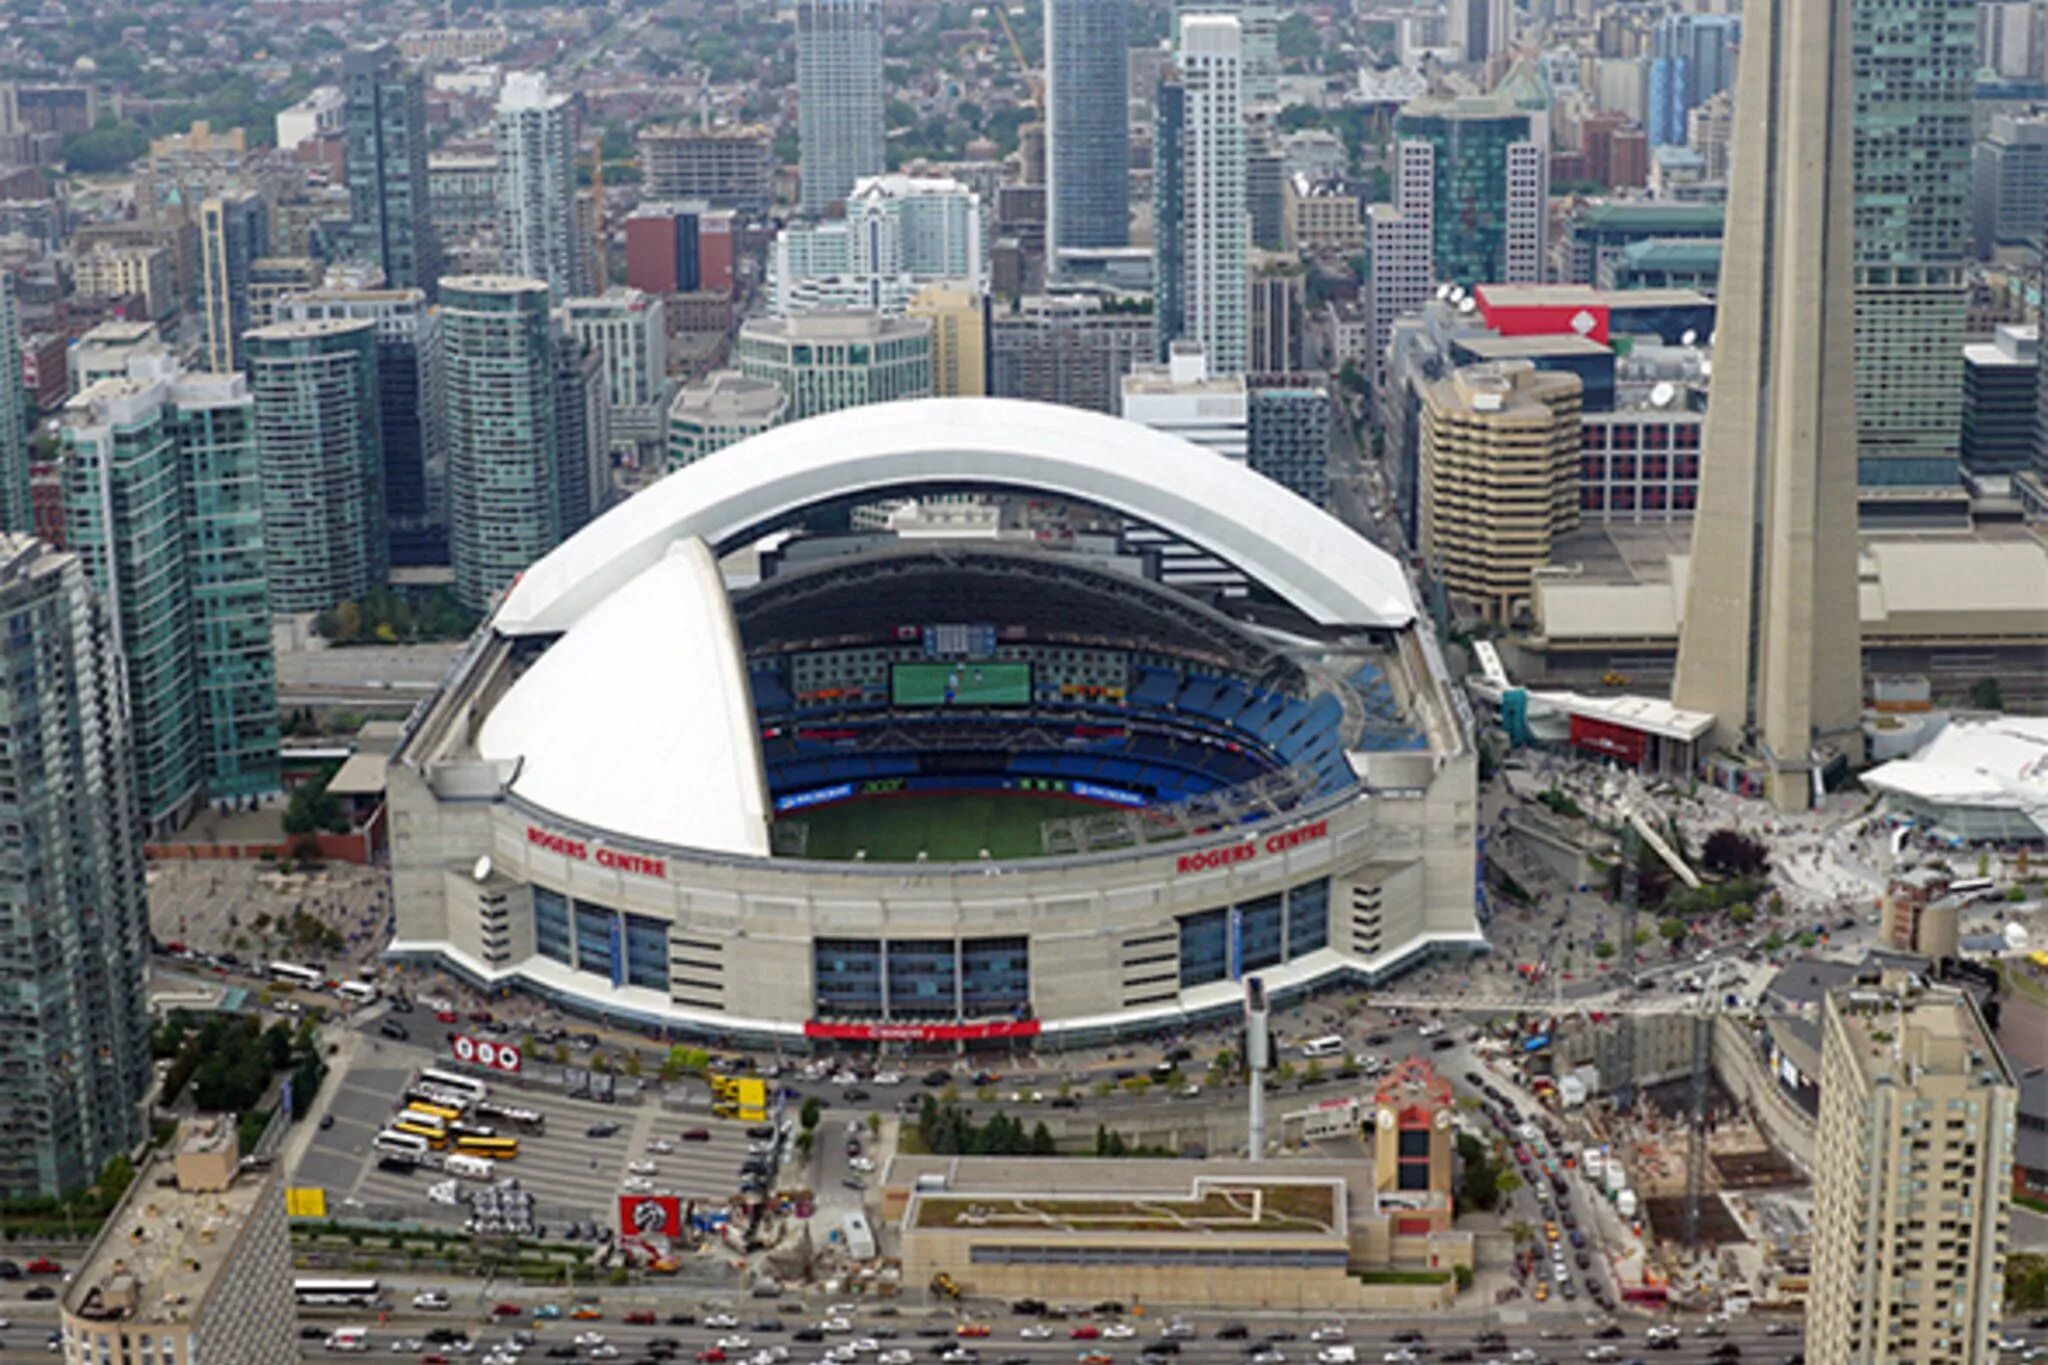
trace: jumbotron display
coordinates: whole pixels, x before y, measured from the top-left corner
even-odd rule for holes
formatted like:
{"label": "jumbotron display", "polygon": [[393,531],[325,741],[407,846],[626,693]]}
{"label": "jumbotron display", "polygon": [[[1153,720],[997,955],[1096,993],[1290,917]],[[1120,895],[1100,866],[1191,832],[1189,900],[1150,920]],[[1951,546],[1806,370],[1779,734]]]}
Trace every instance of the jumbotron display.
{"label": "jumbotron display", "polygon": [[[407,731],[390,769],[397,958],[431,963],[482,986],[525,989],[574,1011],[667,1034],[758,1043],[1081,1043],[1228,1013],[1252,971],[1280,998],[1344,977],[1375,982],[1436,953],[1480,950],[1473,845],[1476,770],[1465,718],[1397,563],[1277,485],[1177,439],[1087,413],[998,400],[937,400],[856,410],[781,428],[691,466],[615,509],[526,572]],[[822,503],[966,487],[1081,503],[1184,540],[1243,573],[1244,592],[1216,599],[1158,581],[1115,540],[779,540],[754,580],[729,588],[717,562]]]}

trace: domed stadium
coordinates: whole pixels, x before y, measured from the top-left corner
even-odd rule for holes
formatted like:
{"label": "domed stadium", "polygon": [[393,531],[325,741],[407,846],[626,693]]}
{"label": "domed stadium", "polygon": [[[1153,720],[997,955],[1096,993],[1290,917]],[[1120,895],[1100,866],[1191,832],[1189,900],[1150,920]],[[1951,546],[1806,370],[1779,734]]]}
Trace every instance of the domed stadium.
{"label": "domed stadium", "polygon": [[[1434,954],[1479,951],[1474,844],[1476,766],[1468,724],[1398,562],[1276,484],[1178,438],[1069,408],[974,398],[864,407],[773,430],[687,467],[606,514],[526,571],[408,727],[390,771],[397,958],[433,964],[485,989],[531,992],[575,1012],[674,1036],[784,1046],[1040,1039],[1056,1047],[1234,1012],[1249,973],[1280,998],[1344,978],[1379,981]],[[924,528],[871,515],[895,499],[977,497],[990,516]]]}

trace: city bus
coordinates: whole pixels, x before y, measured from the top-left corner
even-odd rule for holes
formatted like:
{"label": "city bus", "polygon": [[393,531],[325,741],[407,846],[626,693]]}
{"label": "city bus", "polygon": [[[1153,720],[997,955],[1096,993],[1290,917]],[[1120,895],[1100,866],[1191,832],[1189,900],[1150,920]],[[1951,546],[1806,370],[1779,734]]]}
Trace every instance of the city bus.
{"label": "city bus", "polygon": [[437,1122],[421,1119],[414,1119],[401,1114],[392,1125],[392,1131],[419,1137],[425,1141],[430,1149],[438,1152],[446,1149],[448,1140],[445,1126]]}
{"label": "city bus", "polygon": [[405,1090],[403,1098],[409,1104],[423,1103],[429,1105],[451,1109],[459,1113],[467,1112],[472,1106],[467,1096],[434,1085],[415,1085]]}
{"label": "city bus", "polygon": [[1300,1055],[1306,1058],[1321,1058],[1341,1055],[1345,1049],[1345,1040],[1339,1035],[1330,1035],[1310,1040],[1300,1046]]}
{"label": "city bus", "polygon": [[324,974],[306,966],[280,961],[269,963],[268,971],[271,981],[316,990],[324,987],[326,980]]}
{"label": "city bus", "polygon": [[381,1288],[379,1280],[372,1277],[348,1277],[344,1278],[299,1278],[294,1281],[295,1298],[299,1307],[337,1307],[368,1308],[374,1305]]}
{"label": "city bus", "polygon": [[424,1155],[429,1149],[429,1140],[423,1136],[388,1128],[376,1134],[372,1140],[372,1147],[380,1151],[406,1154],[416,1157]]}
{"label": "city bus", "polygon": [[408,1099],[403,1113],[434,1120],[445,1126],[456,1123],[463,1115],[460,1109],[416,1099]]}
{"label": "city bus", "polygon": [[475,1116],[480,1119],[488,1119],[503,1125],[530,1134],[541,1134],[544,1130],[546,1117],[537,1111],[484,1100],[474,1106]]}
{"label": "city bus", "polygon": [[347,980],[340,983],[337,989],[339,995],[344,999],[354,1004],[363,1005],[373,1003],[380,998],[380,992],[374,984],[358,980]]}
{"label": "city bus", "polygon": [[455,1150],[463,1155],[493,1158],[497,1160],[509,1160],[517,1158],[519,1146],[518,1139],[510,1136],[484,1136],[468,1135],[455,1138]]}
{"label": "city bus", "polygon": [[433,1068],[423,1068],[417,1078],[417,1083],[439,1087],[455,1093],[467,1096],[472,1104],[480,1102],[486,1098],[488,1091],[484,1083],[469,1076]]}
{"label": "city bus", "polygon": [[448,1131],[451,1141],[458,1142],[465,1138],[488,1138],[498,1136],[497,1130],[491,1126],[470,1122],[451,1122],[448,1126]]}
{"label": "city bus", "polygon": [[1993,890],[1994,882],[1991,877],[1973,877],[1952,880],[1947,887],[1947,894],[1961,896],[1983,896]]}

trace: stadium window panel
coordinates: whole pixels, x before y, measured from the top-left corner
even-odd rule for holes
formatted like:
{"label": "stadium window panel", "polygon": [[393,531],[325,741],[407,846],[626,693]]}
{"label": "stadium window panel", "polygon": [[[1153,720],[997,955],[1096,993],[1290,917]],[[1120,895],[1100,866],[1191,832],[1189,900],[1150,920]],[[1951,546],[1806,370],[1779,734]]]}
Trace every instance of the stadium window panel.
{"label": "stadium window panel", "polygon": [[668,926],[666,922],[628,913],[624,918],[624,941],[627,957],[626,979],[629,984],[666,992],[668,988]]}
{"label": "stadium window panel", "polygon": [[576,965],[579,970],[610,978],[613,970],[613,934],[617,921],[616,913],[609,908],[577,901],[575,905],[575,917],[577,957]]}
{"label": "stadium window panel", "polygon": [[888,1011],[890,1018],[954,1018],[958,1015],[955,946],[953,939],[935,940],[891,940],[886,947],[888,986]]}
{"label": "stadium window panel", "polygon": [[1284,924],[1281,895],[1275,894],[1246,903],[1237,908],[1240,919],[1241,950],[1240,972],[1248,972],[1275,965],[1282,960]]}
{"label": "stadium window panel", "polygon": [[543,956],[567,965],[574,965],[567,898],[560,893],[540,886],[533,886],[533,895],[536,951]]}
{"label": "stadium window panel", "polygon": [[1326,878],[1292,888],[1288,894],[1287,911],[1287,956],[1291,960],[1327,946],[1329,934],[1329,883]]}
{"label": "stadium window panel", "polygon": [[822,1017],[837,1015],[879,1015],[882,1008],[882,956],[879,941],[822,938],[814,941],[814,980],[815,1012]]}
{"label": "stadium window panel", "polygon": [[968,939],[962,943],[962,1007],[967,1018],[1016,1014],[1028,1005],[1030,997],[1028,939],[1019,937]]}
{"label": "stadium window panel", "polygon": [[1228,972],[1228,929],[1226,912],[1221,908],[1180,917],[1180,978],[1183,988],[1225,979]]}

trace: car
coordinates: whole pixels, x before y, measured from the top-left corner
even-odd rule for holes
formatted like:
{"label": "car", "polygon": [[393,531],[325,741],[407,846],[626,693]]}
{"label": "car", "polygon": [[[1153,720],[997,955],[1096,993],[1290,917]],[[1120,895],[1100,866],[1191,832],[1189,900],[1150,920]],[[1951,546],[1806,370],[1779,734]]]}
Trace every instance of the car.
{"label": "car", "polygon": [[563,1316],[563,1311],[558,1305],[551,1303],[545,1303],[536,1307],[533,1311],[533,1317],[537,1320],[557,1320]]}
{"label": "car", "polygon": [[579,1347],[565,1343],[548,1348],[544,1353],[545,1357],[549,1359],[578,1359],[582,1353]]}
{"label": "car", "polygon": [[695,1354],[694,1358],[698,1365],[724,1365],[728,1358],[725,1350],[714,1346],[699,1350]]}
{"label": "car", "polygon": [[912,1365],[913,1356],[908,1350],[900,1348],[893,1348],[880,1354],[877,1358],[877,1365]]}
{"label": "car", "polygon": [[594,1331],[585,1331],[576,1335],[573,1342],[577,1345],[586,1347],[600,1345],[605,1342],[605,1337],[601,1334]]}
{"label": "car", "polygon": [[711,1132],[705,1128],[693,1128],[682,1131],[679,1136],[684,1142],[707,1142],[711,1140]]}
{"label": "car", "polygon": [[507,1301],[496,1303],[490,1311],[492,1317],[508,1317],[521,1315],[524,1311],[519,1304]]}
{"label": "car", "polygon": [[[1796,1334],[1799,1329],[1794,1323],[1783,1321],[1772,1321],[1765,1328],[1765,1335],[1770,1336],[1787,1336]],[[2034,1325],[2048,1326],[2048,1318],[2044,1318]]]}
{"label": "car", "polygon": [[1270,1347],[1263,1347],[1249,1358],[1252,1365],[1285,1365],[1287,1359],[1284,1353]]}
{"label": "car", "polygon": [[1216,1333],[1216,1337],[1221,1340],[1242,1340],[1249,1337],[1249,1329],[1246,1324],[1239,1322],[1233,1322],[1223,1325]]}
{"label": "car", "polygon": [[720,1348],[728,1351],[749,1349],[751,1345],[751,1339],[741,1334],[729,1334],[718,1339],[716,1345]]}
{"label": "car", "polygon": [[[971,1348],[959,1346],[952,1346],[942,1351],[939,1358],[946,1365],[977,1365],[980,1360],[979,1353]],[[851,1359],[851,1353],[847,1352],[848,1358]]]}
{"label": "car", "polygon": [[652,1154],[669,1154],[675,1151],[675,1145],[667,1139],[659,1137],[649,1138],[646,1144],[646,1151]]}
{"label": "car", "polygon": [[1713,1359],[1737,1359],[1741,1357],[1742,1351],[1740,1345],[1734,1342],[1725,1341],[1716,1345],[1709,1353],[1709,1357]]}
{"label": "car", "polygon": [[621,1125],[613,1121],[601,1121],[588,1126],[585,1131],[586,1138],[593,1139],[605,1139],[616,1135],[621,1129]]}
{"label": "car", "polygon": [[29,1259],[23,1268],[26,1274],[33,1276],[40,1275],[57,1275],[62,1273],[62,1265],[57,1261],[48,1257],[39,1256]]}
{"label": "car", "polygon": [[952,1081],[951,1073],[944,1069],[933,1069],[925,1074],[921,1079],[921,1083],[926,1087],[935,1088],[943,1087]]}
{"label": "car", "polygon": [[1102,1334],[1104,1338],[1122,1340],[1131,1339],[1137,1335],[1136,1329],[1127,1323],[1117,1322],[1106,1325],[1103,1329]]}
{"label": "car", "polygon": [[1181,1344],[1179,1340],[1168,1338],[1164,1338],[1146,1345],[1143,1349],[1145,1354],[1149,1356],[1178,1356],[1181,1351]]}
{"label": "car", "polygon": [[1586,1349],[1585,1356],[1586,1361],[1608,1361],[1616,1359],[1620,1354],[1618,1348],[1611,1343],[1603,1343]]}
{"label": "car", "polygon": [[1319,1325],[1310,1332],[1310,1341],[1319,1343],[1344,1341],[1347,1335],[1345,1327],[1340,1323],[1327,1323]]}
{"label": "car", "polygon": [[975,1321],[961,1323],[955,1329],[955,1336],[962,1338],[984,1338],[991,1335],[991,1329],[987,1323]]}
{"label": "car", "polygon": [[1043,1324],[1034,1323],[1020,1329],[1019,1335],[1022,1340],[1040,1341],[1050,1339],[1053,1333],[1051,1328]]}
{"label": "car", "polygon": [[701,1324],[707,1328],[722,1329],[736,1327],[738,1323],[737,1318],[729,1313],[721,1311],[704,1317]]}
{"label": "car", "polygon": [[[1324,1346],[1318,1353],[1316,1358],[1319,1365],[1355,1365],[1358,1359],[1356,1348],[1347,1344],[1338,1343]],[[1412,1353],[1404,1353],[1413,1359]]]}
{"label": "car", "polygon": [[24,1298],[33,1301],[43,1301],[52,1300],[57,1297],[57,1291],[49,1285],[36,1285],[25,1292]]}
{"label": "car", "polygon": [[1089,1340],[1101,1338],[1102,1332],[1100,1328],[1092,1324],[1083,1323],[1075,1326],[1069,1332],[1070,1339],[1079,1340]]}
{"label": "car", "polygon": [[405,1041],[409,1039],[409,1030],[404,1024],[396,1020],[388,1018],[380,1021],[377,1031],[385,1038],[400,1041]]}
{"label": "car", "polygon": [[435,1018],[438,1023],[451,1025],[461,1022],[456,1012],[452,1010],[445,1009],[436,1011]]}
{"label": "car", "polygon": [[842,1091],[842,1098],[851,1103],[858,1103],[867,1101],[870,1097],[870,1092],[863,1088],[856,1086],[851,1086]]}
{"label": "car", "polygon": [[651,1310],[640,1309],[631,1311],[624,1315],[622,1321],[629,1325],[655,1325],[657,1321],[657,1315]]}
{"label": "car", "polygon": [[1113,1365],[1114,1358],[1110,1354],[1100,1351],[1090,1351],[1079,1354],[1077,1358],[1077,1365]]}

